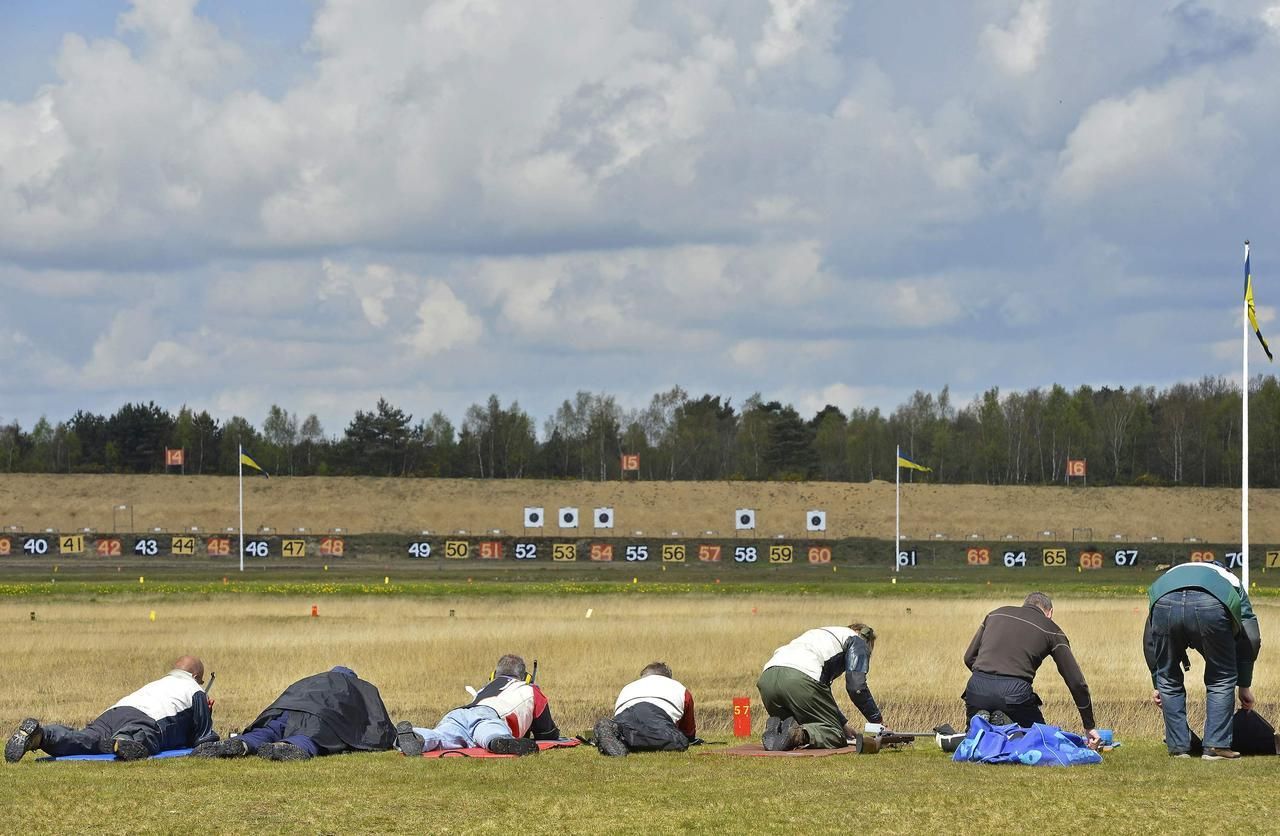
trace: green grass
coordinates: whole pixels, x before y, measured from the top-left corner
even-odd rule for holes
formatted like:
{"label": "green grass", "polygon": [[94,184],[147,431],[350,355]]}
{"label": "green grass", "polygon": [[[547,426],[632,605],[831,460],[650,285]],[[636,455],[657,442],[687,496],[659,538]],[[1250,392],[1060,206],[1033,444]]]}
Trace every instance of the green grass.
{"label": "green grass", "polygon": [[24,762],[5,768],[0,791],[9,832],[64,832],[70,828],[108,832],[466,832],[553,831],[562,833],[703,831],[712,832],[995,833],[1033,830],[1060,833],[1249,832],[1267,830],[1268,786],[1280,778],[1280,758],[1254,758],[1232,763],[1169,759],[1160,744],[1138,742],[1109,753],[1101,766],[1066,768],[996,767],[954,763],[930,744],[878,755],[801,759],[728,757],[706,753],[634,755],[624,760],[606,760],[587,747],[517,760],[409,760],[392,753],[339,756],[298,764],[245,761],[162,761],[136,764]]}

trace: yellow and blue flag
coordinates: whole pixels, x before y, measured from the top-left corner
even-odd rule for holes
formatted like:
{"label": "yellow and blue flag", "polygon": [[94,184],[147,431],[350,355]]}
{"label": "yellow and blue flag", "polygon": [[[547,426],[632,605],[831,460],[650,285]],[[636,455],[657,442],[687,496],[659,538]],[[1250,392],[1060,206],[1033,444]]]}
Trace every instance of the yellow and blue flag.
{"label": "yellow and blue flag", "polygon": [[1245,279],[1244,296],[1248,319],[1269,361],[1273,361],[1273,356],[1266,340],[1262,335],[1257,321],[1251,279],[1249,248],[1249,242],[1245,243]]}
{"label": "yellow and blue flag", "polygon": [[931,472],[931,468],[915,463],[900,455],[897,456],[897,466],[900,468],[904,468],[916,470],[924,472]]}
{"label": "yellow and blue flag", "polygon": [[269,474],[261,467],[248,455],[241,451],[240,456],[240,463],[260,472],[264,477],[269,478]]}

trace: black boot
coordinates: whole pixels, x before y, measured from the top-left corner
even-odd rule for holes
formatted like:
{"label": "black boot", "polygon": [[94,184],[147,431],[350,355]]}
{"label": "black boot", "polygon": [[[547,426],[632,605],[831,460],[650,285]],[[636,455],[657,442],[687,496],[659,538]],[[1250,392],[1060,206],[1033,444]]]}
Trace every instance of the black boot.
{"label": "black boot", "polygon": [[596,723],[593,732],[593,738],[596,746],[602,755],[616,757],[629,755],[629,750],[621,739],[618,724],[613,718],[603,718]]}
{"label": "black boot", "polygon": [[33,718],[26,718],[19,725],[6,744],[4,752],[5,760],[10,763],[17,763],[27,751],[32,751],[39,748],[43,741],[42,729],[37,719]]}

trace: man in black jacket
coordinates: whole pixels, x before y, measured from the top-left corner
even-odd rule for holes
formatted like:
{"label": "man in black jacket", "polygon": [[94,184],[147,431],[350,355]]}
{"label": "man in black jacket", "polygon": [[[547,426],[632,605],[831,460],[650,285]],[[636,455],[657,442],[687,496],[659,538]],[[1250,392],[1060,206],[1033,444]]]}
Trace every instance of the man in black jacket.
{"label": "man in black jacket", "polygon": [[166,750],[185,748],[219,739],[212,729],[211,704],[203,689],[204,665],[198,658],[188,655],[177,659],[168,674],[120,700],[83,729],[51,724],[43,725],[35,718],[24,719],[7,742],[5,749],[5,760],[14,764],[28,751],[40,749],[55,757],[114,753],[121,761],[142,759]]}
{"label": "man in black jacket", "polygon": [[1042,701],[1032,688],[1036,672],[1046,657],[1052,656],[1058,669],[1075,701],[1091,748],[1098,744],[1089,688],[1072,652],[1066,634],[1052,621],[1053,605],[1048,595],[1034,591],[1026,597],[1022,606],[1005,606],[990,612],[984,619],[965,653],[964,662],[972,673],[963,695],[967,720],[982,711],[992,716],[1002,712],[1009,720],[1025,727],[1046,722],[1040,710]]}
{"label": "man in black jacket", "polygon": [[379,751],[392,749],[396,733],[377,688],[360,678],[349,668],[338,666],[327,672],[307,677],[291,685],[238,737],[196,748],[192,755],[199,757],[242,757],[252,754],[270,760],[291,761],[350,751]]}

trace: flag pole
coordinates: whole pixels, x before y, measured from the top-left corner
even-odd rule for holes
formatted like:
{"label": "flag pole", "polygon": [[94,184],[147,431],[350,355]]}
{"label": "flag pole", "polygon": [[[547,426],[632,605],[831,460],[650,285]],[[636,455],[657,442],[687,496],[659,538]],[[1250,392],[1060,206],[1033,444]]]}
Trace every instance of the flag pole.
{"label": "flag pole", "polygon": [[238,445],[238,472],[239,494],[239,571],[243,573],[244,565],[244,540],[243,485],[243,450],[242,445]]}
{"label": "flag pole", "polygon": [[895,545],[893,558],[895,574],[900,571],[900,562],[899,558],[900,546],[900,474],[901,470],[900,463],[900,444],[895,449],[895,463],[894,467],[895,475]]}
{"label": "flag pole", "polygon": [[[1250,322],[1246,300],[1246,309],[1242,313],[1242,448],[1241,495],[1242,543],[1240,553],[1242,586],[1247,595],[1249,588],[1249,522],[1248,511],[1249,483],[1249,367],[1248,358]],[[1248,240],[1244,241],[1246,282],[1250,281],[1249,272],[1250,245]]]}

